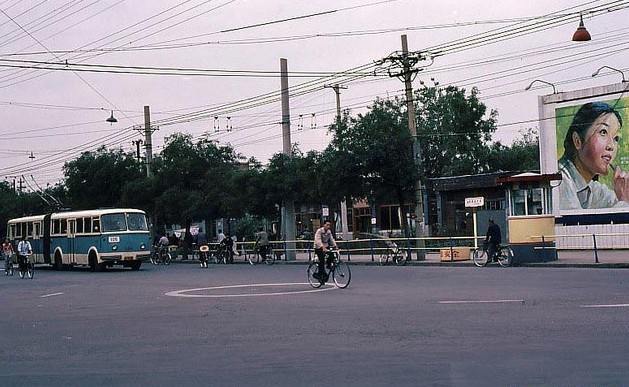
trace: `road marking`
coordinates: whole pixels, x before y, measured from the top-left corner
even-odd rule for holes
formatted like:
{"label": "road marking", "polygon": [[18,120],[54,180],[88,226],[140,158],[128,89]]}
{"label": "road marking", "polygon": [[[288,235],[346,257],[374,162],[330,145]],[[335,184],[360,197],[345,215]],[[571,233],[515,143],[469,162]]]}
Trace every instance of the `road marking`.
{"label": "road marking", "polygon": [[196,292],[206,290],[212,290],[229,289],[253,287],[275,287],[301,285],[310,285],[307,283],[272,283],[270,284],[252,284],[230,285],[211,287],[188,289],[167,292],[164,295],[174,297],[197,298],[222,298],[245,297],[271,296],[301,294],[319,292],[335,289],[335,285],[327,284],[321,288],[298,291],[286,292],[250,293],[252,294],[218,294],[214,295],[210,294],[187,294],[185,293]]}
{"label": "road marking", "polygon": [[455,301],[440,301],[437,303],[442,304],[474,304],[495,303],[520,303],[524,304],[526,300],[457,300]]}
{"label": "road marking", "polygon": [[586,308],[612,308],[629,307],[629,304],[602,304],[598,305],[594,304],[596,305],[582,305],[579,307]]}
{"label": "road marking", "polygon": [[47,294],[40,296],[40,298],[45,298],[55,296],[61,295],[65,294],[63,292],[60,292],[56,293]]}

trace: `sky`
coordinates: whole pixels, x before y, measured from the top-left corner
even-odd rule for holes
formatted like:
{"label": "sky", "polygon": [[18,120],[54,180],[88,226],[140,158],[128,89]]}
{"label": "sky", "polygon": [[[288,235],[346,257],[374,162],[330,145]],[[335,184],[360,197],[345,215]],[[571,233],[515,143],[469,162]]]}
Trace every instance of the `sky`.
{"label": "sky", "polygon": [[[386,75],[386,67],[377,63],[401,48],[401,34],[407,34],[409,50],[435,57],[417,64],[421,67],[412,87],[453,85],[467,89],[477,86],[482,102],[499,113],[494,140],[509,144],[525,129],[538,127],[538,96],[553,93],[552,87],[539,81],[527,92],[525,88],[536,79],[554,84],[558,92],[621,82],[621,73],[606,69],[594,78],[590,75],[603,65],[623,70],[629,79],[628,31],[629,1],[508,0],[497,2],[470,0],[421,1],[417,0],[189,0],[185,1],[77,0],[0,0],[0,177],[10,181],[16,176],[25,176],[27,189],[54,184],[63,178],[62,164],[103,145],[113,149],[135,150],[132,141],[142,138],[143,108],[150,105],[154,153],[160,152],[167,137],[177,131],[231,145],[242,155],[264,161],[282,149],[279,58],[288,60],[291,116],[291,140],[303,151],[324,149],[331,137],[326,128],[335,120],[336,106],[334,90],[322,86],[339,82],[348,88],[341,90],[341,106],[354,116],[365,111],[374,99],[400,96],[404,83]],[[578,25],[580,12],[593,40],[586,42],[570,41]],[[474,44],[452,45],[463,38]],[[105,122],[112,112],[118,123]],[[482,40],[477,34],[494,34]]]}

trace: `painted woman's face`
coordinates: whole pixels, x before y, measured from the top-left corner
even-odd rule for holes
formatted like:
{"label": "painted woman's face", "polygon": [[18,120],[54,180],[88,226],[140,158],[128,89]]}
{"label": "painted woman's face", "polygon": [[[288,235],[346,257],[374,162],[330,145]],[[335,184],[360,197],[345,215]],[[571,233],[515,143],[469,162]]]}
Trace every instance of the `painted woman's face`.
{"label": "painted woman's face", "polygon": [[610,169],[610,165],[614,159],[616,155],[620,138],[620,131],[621,127],[618,118],[612,113],[607,113],[598,117],[589,128],[583,140],[575,138],[575,146],[577,150],[577,159],[580,166],[592,175],[607,175]]}

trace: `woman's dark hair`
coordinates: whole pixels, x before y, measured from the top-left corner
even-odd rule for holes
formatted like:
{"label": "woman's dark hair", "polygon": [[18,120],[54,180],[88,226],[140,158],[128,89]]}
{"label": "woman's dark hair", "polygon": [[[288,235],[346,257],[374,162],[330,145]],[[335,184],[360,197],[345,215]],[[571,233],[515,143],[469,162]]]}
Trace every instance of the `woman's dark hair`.
{"label": "woman's dark hair", "polygon": [[604,114],[613,113],[619,121],[621,128],[623,124],[621,115],[612,107],[608,104],[603,102],[591,102],[581,106],[575,115],[571,124],[566,134],[564,141],[564,153],[563,157],[568,159],[574,161],[576,154],[576,150],[572,139],[572,135],[575,131],[583,141],[585,140],[585,136],[588,130],[597,118]]}

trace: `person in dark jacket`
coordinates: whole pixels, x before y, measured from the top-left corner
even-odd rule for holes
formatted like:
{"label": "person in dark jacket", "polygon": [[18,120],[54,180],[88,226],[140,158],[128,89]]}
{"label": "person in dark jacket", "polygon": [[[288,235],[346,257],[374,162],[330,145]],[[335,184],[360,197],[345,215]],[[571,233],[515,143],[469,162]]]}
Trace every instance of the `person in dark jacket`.
{"label": "person in dark jacket", "polygon": [[489,224],[485,240],[489,263],[490,262],[494,261],[494,258],[498,250],[501,243],[501,231],[499,226],[494,223],[493,219],[489,219]]}

